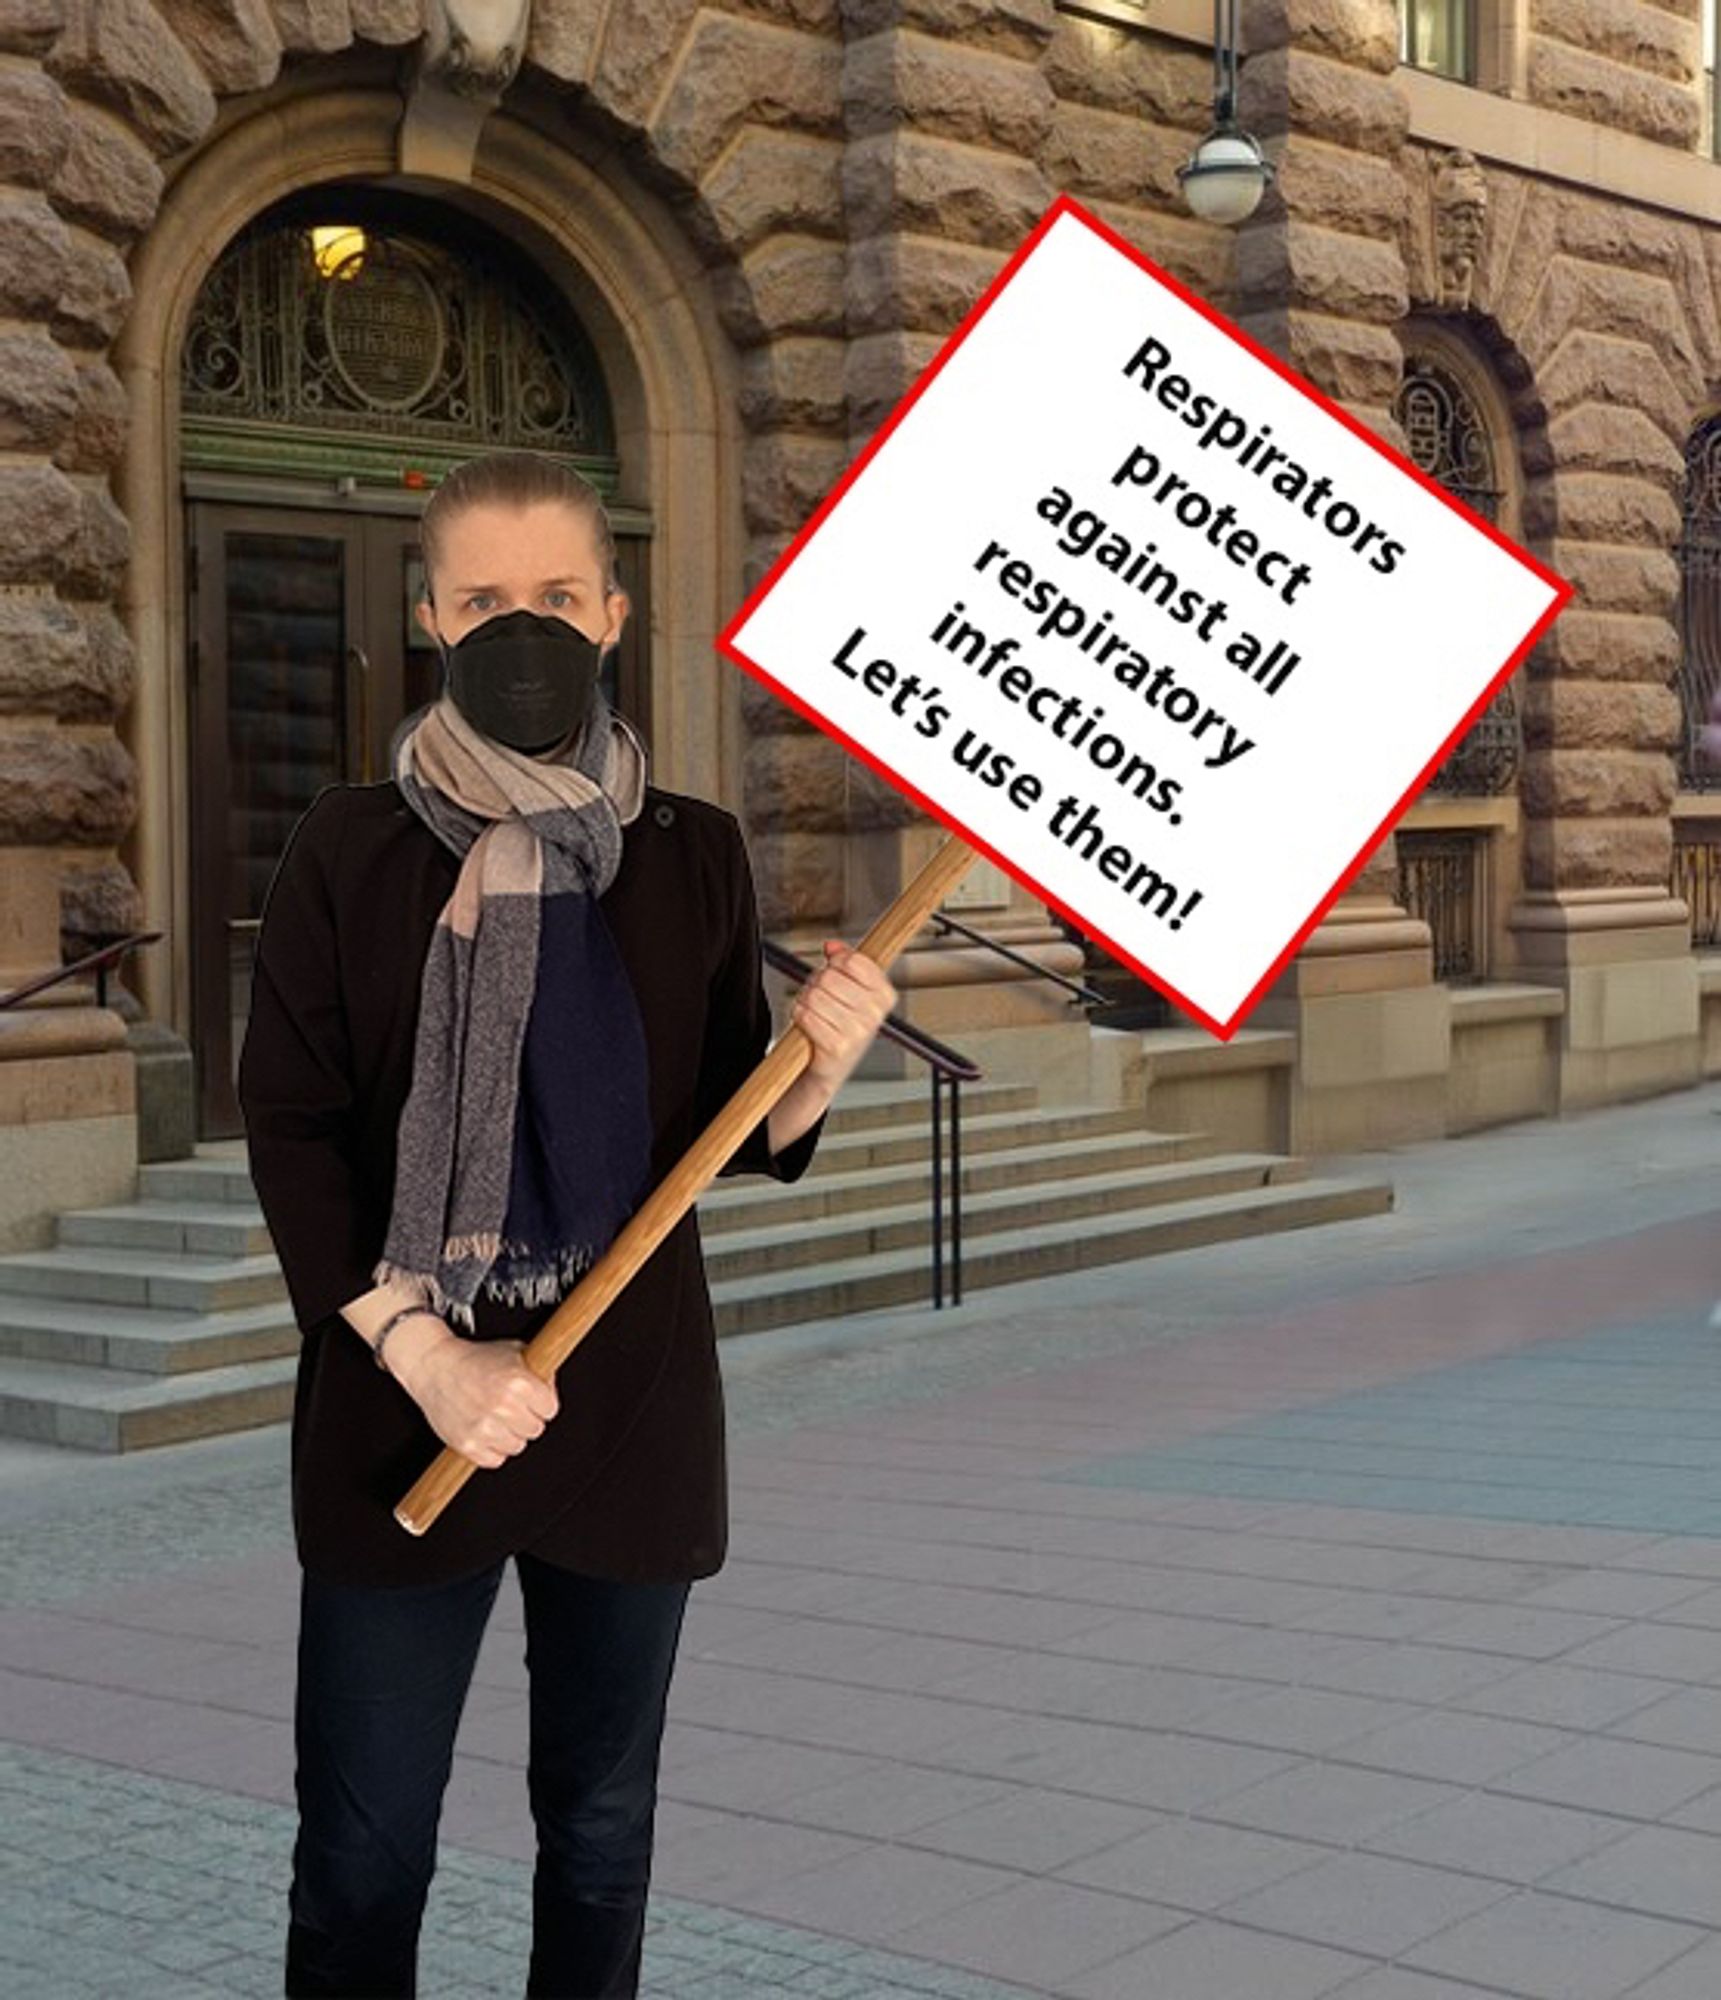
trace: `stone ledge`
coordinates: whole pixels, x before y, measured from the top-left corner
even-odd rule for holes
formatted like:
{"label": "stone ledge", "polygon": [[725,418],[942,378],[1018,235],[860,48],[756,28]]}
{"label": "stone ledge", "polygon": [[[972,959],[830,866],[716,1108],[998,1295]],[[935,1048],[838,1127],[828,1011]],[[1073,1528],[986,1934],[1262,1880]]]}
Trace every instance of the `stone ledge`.
{"label": "stone ledge", "polygon": [[[1518,1019],[1562,1016],[1566,1010],[1566,995],[1559,989],[1540,985],[1502,982],[1475,987],[1453,987],[1450,994],[1453,1032]],[[1721,981],[1721,958],[1716,961],[1717,977]]]}
{"label": "stone ledge", "polygon": [[1296,1058],[1297,1036],[1289,1030],[1241,1030],[1229,1042],[1220,1042],[1200,1029],[1170,1028],[1133,1030],[1151,1078],[1162,1080],[1217,1073],[1292,1066]]}

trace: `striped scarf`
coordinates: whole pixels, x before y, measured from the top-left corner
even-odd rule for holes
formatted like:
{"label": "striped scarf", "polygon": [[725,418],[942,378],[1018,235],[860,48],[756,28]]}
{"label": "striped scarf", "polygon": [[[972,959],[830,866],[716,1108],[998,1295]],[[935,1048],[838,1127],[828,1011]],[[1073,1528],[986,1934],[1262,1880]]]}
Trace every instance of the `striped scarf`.
{"label": "striped scarf", "polygon": [[435,927],[422,974],[412,1082],[399,1122],[392,1216],[374,1282],[403,1281],[456,1326],[472,1331],[477,1292],[523,1305],[554,1301],[612,1240],[648,1190],[652,1136],[645,1037],[634,992],[598,902],[621,866],[623,828],[643,806],[647,755],[637,734],[597,690],[576,744],[553,762],[518,753],[478,732],[447,696],[405,718],[390,740],[390,770],[407,804],[463,863]]}

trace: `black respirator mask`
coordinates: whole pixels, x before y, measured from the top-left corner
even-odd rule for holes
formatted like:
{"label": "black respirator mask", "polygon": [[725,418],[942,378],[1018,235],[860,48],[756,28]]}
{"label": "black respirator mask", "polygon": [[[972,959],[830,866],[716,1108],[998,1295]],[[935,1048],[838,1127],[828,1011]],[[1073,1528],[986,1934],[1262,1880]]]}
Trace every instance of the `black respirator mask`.
{"label": "black respirator mask", "polygon": [[536,755],[564,741],[586,721],[597,688],[603,648],[565,620],[520,609],[485,620],[452,646],[438,638],[445,674],[445,691],[465,718],[481,733],[520,754]]}

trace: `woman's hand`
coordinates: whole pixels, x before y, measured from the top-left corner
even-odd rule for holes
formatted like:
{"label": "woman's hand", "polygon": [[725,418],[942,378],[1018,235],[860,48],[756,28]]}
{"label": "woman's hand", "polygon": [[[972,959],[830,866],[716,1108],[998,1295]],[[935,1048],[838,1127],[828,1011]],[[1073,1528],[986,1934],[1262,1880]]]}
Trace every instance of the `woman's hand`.
{"label": "woman's hand", "polygon": [[800,988],[791,1011],[791,1020],[804,1031],[815,1052],[802,1076],[816,1084],[830,1099],[857,1065],[898,998],[897,990],[877,963],[838,938],[824,942],[827,963]]}
{"label": "woman's hand", "polygon": [[450,1333],[445,1339],[413,1356],[409,1367],[394,1372],[444,1444],[483,1469],[493,1469],[524,1449],[556,1414],[560,1404],[554,1384],[539,1377],[525,1364],[523,1343],[515,1340],[469,1341]]}

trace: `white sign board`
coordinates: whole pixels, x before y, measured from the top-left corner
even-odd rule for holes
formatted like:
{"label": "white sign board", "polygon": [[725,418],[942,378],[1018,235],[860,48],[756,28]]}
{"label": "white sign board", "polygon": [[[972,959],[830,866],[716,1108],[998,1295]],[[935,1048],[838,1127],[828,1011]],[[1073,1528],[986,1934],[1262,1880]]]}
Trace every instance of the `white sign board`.
{"label": "white sign board", "polygon": [[1057,201],[727,627],[721,650],[1223,1039],[1228,1038],[1572,591],[1068,197]]}

